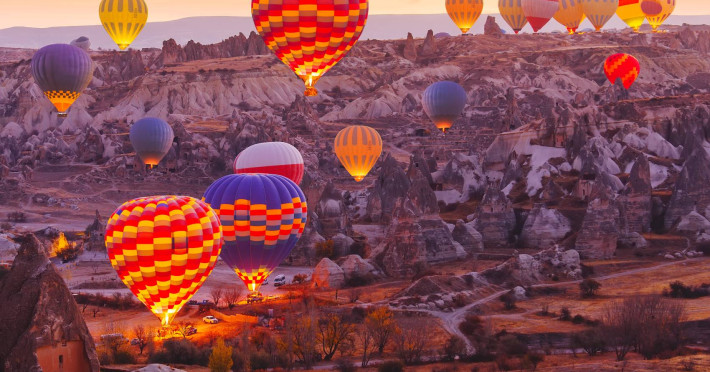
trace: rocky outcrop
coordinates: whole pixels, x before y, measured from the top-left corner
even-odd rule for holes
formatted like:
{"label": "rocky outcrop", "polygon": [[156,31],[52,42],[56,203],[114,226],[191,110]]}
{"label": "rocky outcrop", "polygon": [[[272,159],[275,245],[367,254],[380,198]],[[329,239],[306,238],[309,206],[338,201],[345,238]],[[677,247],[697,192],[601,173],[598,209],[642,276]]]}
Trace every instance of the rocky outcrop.
{"label": "rocky outcrop", "polygon": [[427,58],[434,57],[438,54],[439,50],[434,35],[433,30],[428,30],[428,31],[423,43],[420,46],[418,50],[418,56],[421,58]]}
{"label": "rocky outcrop", "polygon": [[510,201],[504,193],[494,186],[489,186],[475,214],[475,227],[482,235],[485,248],[496,248],[509,247],[513,240],[512,234],[515,228],[516,218]]}
{"label": "rocky outcrop", "polygon": [[381,169],[373,189],[370,193],[367,206],[367,216],[374,222],[381,222],[386,223],[391,221],[393,212],[398,199],[406,196],[411,186],[411,181],[394,157],[387,155],[382,163]]}
{"label": "rocky outcrop", "polygon": [[417,50],[414,39],[412,33],[408,33],[407,38],[404,44],[402,53],[404,58],[413,62],[417,61],[418,55]]}
{"label": "rocky outcrop", "polygon": [[571,231],[571,222],[557,210],[553,209],[548,209],[542,204],[538,202],[529,213],[522,230],[521,237],[522,244],[527,248],[546,249],[556,244],[566,237]]}
{"label": "rocky outcrop", "polygon": [[600,196],[591,201],[588,205],[582,225],[576,241],[575,248],[584,259],[609,259],[613,257],[617,247],[617,241],[619,237],[618,221],[619,217],[619,212],[615,202],[602,192]]}
{"label": "rocky outcrop", "polygon": [[681,218],[686,215],[695,210],[704,211],[710,204],[710,166],[710,156],[701,146],[692,153],[686,161],[675,185],[674,191],[665,215],[665,227],[669,229]]}
{"label": "rocky outcrop", "polygon": [[461,245],[467,253],[471,254],[483,251],[484,248],[482,235],[476,230],[473,223],[466,223],[462,220],[458,220],[452,232],[453,239]]}
{"label": "rocky outcrop", "polygon": [[648,161],[644,155],[639,155],[636,160],[629,176],[629,180],[624,190],[618,200],[620,207],[620,230],[621,234],[642,233],[650,232],[651,218],[651,194],[652,190],[650,169]]}
{"label": "rocky outcrop", "polygon": [[41,244],[33,234],[27,234],[17,238],[21,245],[10,272],[0,282],[0,314],[0,335],[0,357],[5,371],[53,371],[55,360],[62,360],[64,369],[68,371],[99,371],[99,364],[93,340],[77,306],[64,281],[41,250]]}
{"label": "rocky outcrop", "polygon": [[343,234],[347,235],[349,228],[349,222],[342,194],[341,192],[335,189],[333,183],[328,183],[324,191],[322,192],[321,197],[316,206],[316,213],[318,217],[320,225],[320,232],[323,237],[329,239],[338,234]]}
{"label": "rocky outcrop", "polygon": [[248,38],[241,33],[239,35],[233,36],[217,44],[203,45],[191,40],[182,48],[173,38],[163,42],[162,53],[159,58],[160,63],[158,67],[173,63],[207,59],[236,57],[240,56],[263,55],[269,54],[270,52],[264,43],[260,35],[252,31]]}
{"label": "rocky outcrop", "polygon": [[379,277],[381,273],[371,264],[358,255],[349,255],[339,260],[339,265],[343,271],[345,280],[346,282],[357,277],[369,280]]}
{"label": "rocky outcrop", "polygon": [[499,36],[503,35],[503,31],[497,23],[495,17],[488,15],[486,21],[484,25],[484,33],[485,35],[494,36]]}
{"label": "rocky outcrop", "polygon": [[312,279],[313,285],[317,288],[335,288],[333,289],[341,288],[345,282],[344,270],[334,262],[328,258],[323,258],[316,266],[312,274]]}

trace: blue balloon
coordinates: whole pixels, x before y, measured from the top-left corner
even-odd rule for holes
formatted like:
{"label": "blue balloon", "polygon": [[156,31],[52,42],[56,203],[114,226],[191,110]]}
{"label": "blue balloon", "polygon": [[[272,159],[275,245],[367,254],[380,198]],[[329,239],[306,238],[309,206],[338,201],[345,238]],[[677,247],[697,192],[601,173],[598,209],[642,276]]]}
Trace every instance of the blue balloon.
{"label": "blue balloon", "polygon": [[422,98],[422,102],[424,110],[437,127],[445,133],[460,116],[467,102],[467,94],[463,87],[456,83],[449,81],[442,81],[433,84],[426,89]]}
{"label": "blue balloon", "polygon": [[130,130],[130,140],[136,153],[140,156],[144,163],[155,167],[169,151],[174,140],[174,133],[170,125],[160,119],[152,117],[147,117],[140,120],[133,124]]}

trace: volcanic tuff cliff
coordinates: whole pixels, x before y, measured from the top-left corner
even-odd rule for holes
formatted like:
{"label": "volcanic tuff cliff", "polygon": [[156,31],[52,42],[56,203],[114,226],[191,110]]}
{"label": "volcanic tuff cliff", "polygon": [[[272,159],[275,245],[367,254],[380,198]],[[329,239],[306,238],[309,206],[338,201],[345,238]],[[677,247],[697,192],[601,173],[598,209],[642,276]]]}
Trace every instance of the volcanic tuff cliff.
{"label": "volcanic tuff cliff", "polygon": [[[182,47],[168,40],[161,51],[90,52],[97,66],[93,83],[61,121],[30,77],[27,51],[4,51],[0,71],[0,181],[5,191],[0,195],[3,213],[25,206],[31,221],[53,222],[46,208],[71,207],[83,226],[92,221],[96,207],[104,216],[128,198],[158,193],[183,193],[199,197],[209,183],[230,171],[234,156],[249,145],[264,141],[288,141],[303,153],[307,171],[302,185],[311,206],[307,231],[288,262],[315,265],[315,242],[337,239],[339,255],[355,250],[392,275],[409,275],[415,266],[477,253],[481,242],[486,249],[543,248],[557,242],[568,248],[578,247],[584,257],[611,257],[617,248],[654,246],[648,233],[676,234],[678,222],[693,212],[710,217],[708,144],[710,112],[710,27],[684,26],[663,34],[595,33],[580,35],[498,35],[490,24],[491,35],[359,42],[347,57],[318,83],[319,97],[304,99],[302,83],[265,48],[256,35],[239,35],[212,46],[190,43]],[[376,127],[385,141],[385,153],[366,180],[355,184],[332,153],[332,140],[339,130],[352,123]],[[137,163],[127,135],[130,125],[144,115],[165,118],[179,137],[163,164],[148,172]],[[468,103],[463,116],[446,136],[436,132],[421,109],[421,94],[429,84],[444,79],[457,81],[468,90]],[[608,84],[600,66],[608,55],[622,48],[638,57],[644,70],[630,91]],[[39,193],[56,195],[52,206],[33,204],[32,195]],[[695,244],[702,232],[682,233]],[[555,225],[545,234],[537,227]]]}

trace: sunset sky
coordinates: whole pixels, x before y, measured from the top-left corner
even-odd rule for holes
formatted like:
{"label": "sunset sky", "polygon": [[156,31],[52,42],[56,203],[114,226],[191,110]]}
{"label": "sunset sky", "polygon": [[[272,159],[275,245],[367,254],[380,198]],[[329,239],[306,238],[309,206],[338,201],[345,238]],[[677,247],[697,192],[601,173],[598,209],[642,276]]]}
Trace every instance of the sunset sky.
{"label": "sunset sky", "polygon": [[[4,0],[0,14],[0,29],[17,26],[42,27],[98,24],[98,5],[101,0]],[[251,0],[147,0],[150,11],[150,21],[163,21],[195,16],[249,16]],[[444,0],[370,0],[370,8],[371,14],[414,14],[445,13]],[[674,15],[710,14],[710,3],[706,0],[679,0]],[[484,0],[485,5],[484,13],[497,13],[497,0]]]}

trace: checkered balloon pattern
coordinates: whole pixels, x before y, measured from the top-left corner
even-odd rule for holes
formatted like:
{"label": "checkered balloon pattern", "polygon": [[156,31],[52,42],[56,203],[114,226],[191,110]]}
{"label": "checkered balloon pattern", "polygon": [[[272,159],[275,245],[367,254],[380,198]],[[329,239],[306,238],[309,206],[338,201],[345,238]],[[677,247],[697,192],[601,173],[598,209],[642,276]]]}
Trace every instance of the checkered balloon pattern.
{"label": "checkered balloon pattern", "polygon": [[339,62],[358,40],[364,28],[368,14],[368,0],[252,0],[252,16],[256,27],[267,45],[278,57],[284,63],[302,79],[306,85],[305,95],[312,96],[318,94],[314,87],[319,78]]}
{"label": "checkered balloon pattern", "polygon": [[638,60],[634,57],[628,54],[618,53],[620,54],[615,54],[607,58],[604,65],[604,71],[610,82],[613,84],[620,78],[624,87],[628,90],[630,88],[637,78],[640,72],[640,65]]}
{"label": "checkered balloon pattern", "polygon": [[177,313],[196,292],[212,272],[222,248],[221,228],[217,214],[206,204],[194,198],[183,196],[155,196],[136,199],[126,202],[117,209],[108,221],[105,238],[109,259],[120,278],[140,301],[144,303],[161,321],[164,326],[169,325]]}
{"label": "checkered balloon pattern", "polygon": [[301,189],[291,180],[279,175],[267,174],[237,174],[224,177],[214,182],[206,191],[203,200],[212,206],[219,215],[223,230],[224,248],[221,255],[223,261],[229,265],[251,291],[257,291],[262,283],[289,254],[304,231],[307,219],[307,204],[305,196]]}

